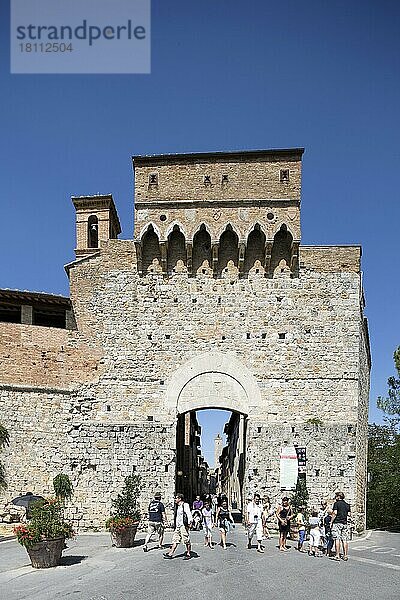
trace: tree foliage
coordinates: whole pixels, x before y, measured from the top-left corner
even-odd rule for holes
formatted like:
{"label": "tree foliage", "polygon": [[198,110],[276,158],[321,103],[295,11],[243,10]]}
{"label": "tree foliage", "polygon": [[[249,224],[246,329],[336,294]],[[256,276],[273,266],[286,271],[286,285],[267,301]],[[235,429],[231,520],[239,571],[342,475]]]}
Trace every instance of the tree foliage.
{"label": "tree foliage", "polygon": [[367,528],[400,528],[400,517],[397,507],[400,494],[400,435],[397,431],[395,422],[390,422],[385,425],[369,425],[368,452],[368,466],[369,480],[367,492]]}
{"label": "tree foliage", "polygon": [[369,478],[367,492],[367,526],[371,528],[400,528],[400,516],[396,508],[400,492],[400,435],[398,427],[400,422],[400,345],[394,353],[394,360],[397,373],[397,378],[393,376],[388,379],[388,394],[386,398],[379,397],[376,404],[389,416],[384,419],[386,425],[370,425],[368,439],[368,470]]}
{"label": "tree foliage", "polygon": [[[9,445],[9,434],[7,430],[4,426],[0,424],[0,450],[4,448],[5,446]],[[5,469],[4,465],[0,460],[0,491],[6,489],[7,487]]]}
{"label": "tree foliage", "polygon": [[56,539],[60,537],[65,539],[73,537],[74,533],[71,525],[63,519],[63,507],[58,499],[49,498],[33,502],[31,510],[31,517],[28,524],[19,525],[13,529],[19,543],[28,548],[41,541],[47,539]]}
{"label": "tree foliage", "polygon": [[378,407],[382,409],[386,414],[390,415],[394,415],[400,417],[400,345],[394,353],[394,359],[395,365],[397,372],[397,379],[394,375],[388,379],[388,396],[385,398],[379,396],[377,403]]}
{"label": "tree foliage", "polygon": [[0,449],[6,447],[4,446],[9,445],[9,434],[7,430],[4,426],[0,424]]}
{"label": "tree foliage", "polygon": [[133,475],[133,474],[126,477],[124,481],[124,485],[121,492],[116,499],[112,501],[113,511],[113,516],[131,518],[136,521],[140,520],[139,499],[141,491],[141,479],[139,475]]}
{"label": "tree foliage", "polygon": [[294,494],[292,498],[292,506],[294,514],[296,514],[301,510],[306,516],[307,510],[309,495],[306,484],[306,479],[303,477],[298,477]]}

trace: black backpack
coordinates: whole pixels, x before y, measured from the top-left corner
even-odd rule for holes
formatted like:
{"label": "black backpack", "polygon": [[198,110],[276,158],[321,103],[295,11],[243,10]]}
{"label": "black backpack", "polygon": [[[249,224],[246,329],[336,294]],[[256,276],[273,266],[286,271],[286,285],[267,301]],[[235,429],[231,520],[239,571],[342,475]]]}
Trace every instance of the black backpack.
{"label": "black backpack", "polygon": [[[185,510],[185,504],[187,503],[184,503],[183,506],[183,523],[186,528],[190,527],[189,526],[188,518],[187,514]],[[175,504],[174,513],[174,525],[176,528],[176,523],[178,506],[176,505]]]}

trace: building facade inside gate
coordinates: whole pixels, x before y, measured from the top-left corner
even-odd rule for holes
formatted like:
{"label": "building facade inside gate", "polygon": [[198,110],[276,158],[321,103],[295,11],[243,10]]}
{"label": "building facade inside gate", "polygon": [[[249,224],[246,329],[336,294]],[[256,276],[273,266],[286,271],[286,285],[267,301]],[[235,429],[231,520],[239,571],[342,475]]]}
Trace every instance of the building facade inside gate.
{"label": "building facade inside gate", "polygon": [[[54,475],[68,473],[75,489],[68,511],[78,528],[103,527],[115,495],[120,491],[125,477],[133,472],[141,476],[143,510],[156,489],[161,491],[167,506],[172,504],[174,492],[183,491],[189,500],[216,485],[240,511],[245,505],[248,495],[257,492],[275,501],[294,491],[284,484],[282,454],[287,447],[299,455],[298,476],[305,478],[312,506],[342,490],[350,503],[358,530],[365,529],[367,433],[370,362],[368,329],[364,311],[360,245],[317,246],[301,244],[301,173],[303,149],[133,156],[135,195],[133,206],[134,240],[118,239],[122,229],[112,195],[72,197],[76,218],[75,260],[65,266],[70,283],[70,297],[0,289],[0,393],[3,423],[10,435],[10,444],[2,454],[7,484],[3,502],[29,490],[42,495],[51,494]],[[231,411],[225,427],[226,442],[217,465],[208,465],[200,449],[199,411],[213,409]],[[323,228],[323,190],[320,223]]]}

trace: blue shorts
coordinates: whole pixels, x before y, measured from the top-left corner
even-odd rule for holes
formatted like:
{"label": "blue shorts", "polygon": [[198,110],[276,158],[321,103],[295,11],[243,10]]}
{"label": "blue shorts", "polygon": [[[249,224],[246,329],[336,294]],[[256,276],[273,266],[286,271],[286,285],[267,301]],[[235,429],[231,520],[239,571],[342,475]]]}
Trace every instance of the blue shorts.
{"label": "blue shorts", "polygon": [[298,535],[299,533],[299,543],[302,544],[303,544],[305,540],[305,536],[306,532],[304,528],[303,530],[299,530]]}

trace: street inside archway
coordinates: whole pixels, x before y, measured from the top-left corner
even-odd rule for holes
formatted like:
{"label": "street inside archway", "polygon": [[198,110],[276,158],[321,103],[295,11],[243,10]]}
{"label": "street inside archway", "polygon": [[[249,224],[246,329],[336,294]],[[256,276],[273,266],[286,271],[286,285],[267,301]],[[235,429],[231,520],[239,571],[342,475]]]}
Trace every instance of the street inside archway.
{"label": "street inside archway", "polygon": [[186,500],[191,504],[197,495],[204,497],[209,494],[223,494],[227,496],[229,504],[234,510],[241,511],[243,504],[243,488],[245,464],[246,417],[239,412],[219,409],[203,409],[205,410],[189,411],[178,416],[176,444],[177,451],[176,474],[176,491],[184,494]]}

